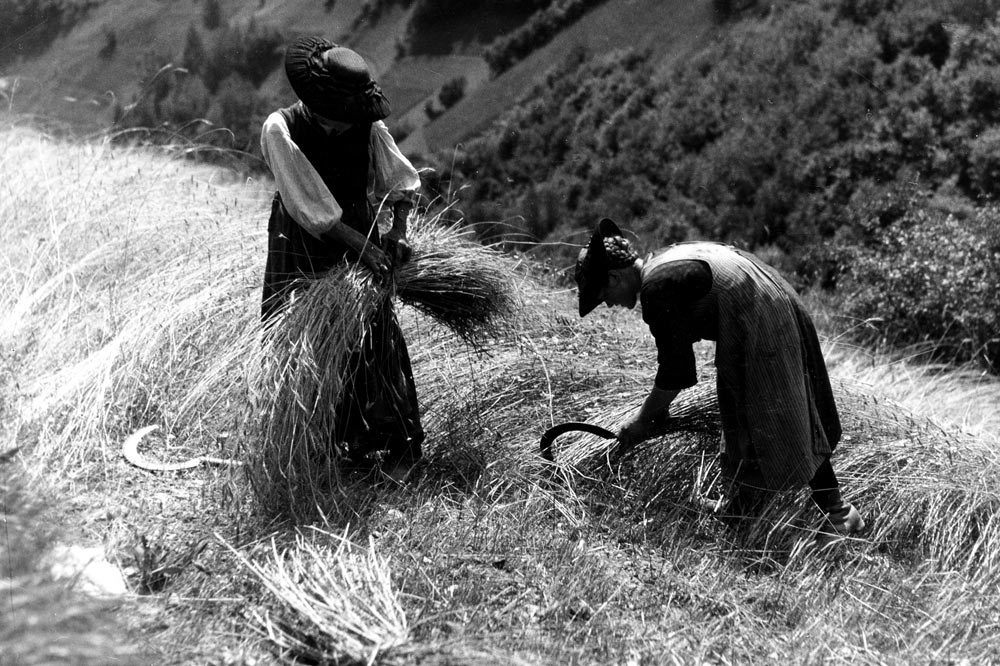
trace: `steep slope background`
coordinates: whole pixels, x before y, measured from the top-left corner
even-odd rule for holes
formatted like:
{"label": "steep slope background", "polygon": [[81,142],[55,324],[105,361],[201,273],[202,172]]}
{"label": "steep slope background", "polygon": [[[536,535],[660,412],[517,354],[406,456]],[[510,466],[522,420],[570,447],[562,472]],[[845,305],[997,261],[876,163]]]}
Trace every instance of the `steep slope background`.
{"label": "steep slope background", "polygon": [[614,217],[648,251],[682,240],[705,239],[736,244],[761,254],[801,285],[836,291],[847,314],[876,325],[854,329],[866,342],[886,343],[948,362],[974,361],[995,372],[999,355],[1000,239],[997,216],[998,61],[996,15],[971,2],[823,2],[781,4],[730,24],[674,68],[643,51],[627,49],[600,57],[585,49],[572,50],[525,99],[482,134],[432,156],[431,190],[456,193],[456,207],[488,237],[568,267],[599,218]]}
{"label": "steep slope background", "polygon": [[[16,112],[37,114],[39,120],[64,124],[75,131],[105,131],[124,110],[158,96],[156,103],[187,83],[207,61],[235,58],[259,60],[258,78],[249,89],[244,81],[232,82],[257,101],[256,117],[266,108],[290,103],[294,98],[281,73],[281,47],[295,35],[318,34],[357,47],[380,73],[390,68],[395,58],[396,41],[405,34],[406,10],[392,5],[375,20],[363,20],[364,1],[344,0],[334,3],[304,2],[245,3],[232,0],[184,0],[177,2],[107,0],[94,3],[40,53],[10,59],[3,73],[8,81],[18,80],[18,88],[7,100]],[[187,95],[195,101],[174,113],[152,113],[147,119],[174,129],[203,118],[230,125],[234,119],[195,94]],[[239,128],[261,118],[254,117],[238,124],[236,146],[244,149],[250,144]],[[168,63],[173,68],[159,72]]]}
{"label": "steep slope background", "polygon": [[[512,3],[515,8],[487,3],[461,3],[445,12],[431,13],[416,28],[410,23],[414,12],[435,2],[341,0],[337,2],[271,2],[245,3],[232,0],[184,0],[180,2],[81,1],[75,11],[64,10],[63,28],[50,30],[54,37],[40,45],[29,42],[43,20],[23,22],[26,28],[3,45],[3,72],[9,103],[16,112],[37,114],[38,120],[80,131],[99,131],[153,97],[154,107],[173,96],[175,109],[153,109],[125,126],[164,125],[175,131],[201,118],[235,131],[235,147],[253,152],[249,129],[260,123],[238,121],[233,109],[227,112],[225,99],[205,100],[205,91],[188,89],[201,61],[238,57],[261,61],[250,86],[244,81],[230,81],[231,97],[252,97],[256,103],[237,109],[258,119],[263,110],[294,101],[280,68],[280,48],[295,35],[320,34],[360,51],[372,65],[394,105],[393,128],[405,134],[431,121],[423,106],[439,106],[436,93],[449,81],[463,79],[463,93],[472,98],[489,77],[489,68],[481,53],[491,41],[529,19],[537,2]],[[511,89],[504,83],[490,86],[493,96],[499,88],[507,101],[523,95],[525,81],[536,81],[551,59],[544,57],[515,78]],[[484,127],[507,107],[490,102],[449,117],[466,116],[465,125]],[[31,6],[45,7],[52,3],[8,0],[2,6],[8,13]],[[601,10],[605,13],[618,4],[632,11],[633,1],[609,0]],[[607,38],[593,43],[600,51],[614,46]],[[217,97],[217,82],[209,81],[210,97]],[[651,41],[654,26],[645,25]]]}
{"label": "steep slope background", "polygon": [[573,51],[584,50],[590,58],[598,59],[605,54],[624,49],[648,52],[655,73],[660,73],[707,43],[716,27],[716,14],[710,1],[685,2],[680,0],[627,0],[622,2],[609,1],[600,4],[563,30],[551,41],[499,76],[485,83],[441,116],[407,139],[401,147],[416,152],[451,151],[460,143],[488,129],[501,113],[510,110],[512,104],[525,101],[553,67],[563,62]]}
{"label": "steep slope background", "polygon": [[[64,18],[66,24],[45,47],[27,48],[25,35],[4,46],[3,75],[8,91],[8,103],[16,112],[37,114],[38,120],[79,131],[101,131],[117,120],[120,126],[168,130],[178,136],[204,138],[213,129],[230,129],[229,146],[255,153],[254,131],[265,112],[295,100],[280,69],[280,48],[296,34],[321,34],[360,51],[372,65],[394,106],[390,123],[406,150],[416,153],[449,148],[486,127],[523,96],[574,46],[584,46],[597,54],[628,46],[650,48],[655,57],[668,61],[690,50],[712,25],[712,2],[653,2],[649,0],[604,0],[568,25],[504,75],[493,79],[483,52],[495,39],[522,26],[543,3],[453,3],[445,10],[433,10],[434,0],[242,3],[234,0],[199,0],[128,2],[121,0],[92,0]],[[219,74],[203,75],[204,62],[235,58],[259,61],[258,70],[226,82],[234,64],[223,63]],[[442,105],[439,96],[443,85],[461,81],[458,106]],[[23,5],[23,0],[6,0],[11,7]],[[413,22],[414,12],[423,12],[423,19]],[[202,78],[210,90],[192,80]]]}

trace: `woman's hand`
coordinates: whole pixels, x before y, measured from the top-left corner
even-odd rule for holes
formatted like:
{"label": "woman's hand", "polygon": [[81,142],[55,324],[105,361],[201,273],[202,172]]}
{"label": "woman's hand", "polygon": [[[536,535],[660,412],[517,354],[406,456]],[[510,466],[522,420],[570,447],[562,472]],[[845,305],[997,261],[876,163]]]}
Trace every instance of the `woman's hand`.
{"label": "woman's hand", "polygon": [[378,277],[384,277],[389,274],[392,265],[388,256],[378,247],[372,243],[367,243],[363,248],[360,255],[360,259],[369,270]]}
{"label": "woman's hand", "polygon": [[619,431],[616,455],[619,458],[640,442],[644,441],[657,431],[670,416],[669,406],[680,391],[661,389],[654,386],[637,412],[625,422]]}
{"label": "woman's hand", "polygon": [[382,236],[382,249],[392,266],[397,266],[409,261],[412,254],[412,249],[407,240],[405,230],[401,230],[398,226],[395,226]]}
{"label": "woman's hand", "polygon": [[326,241],[350,248],[359,256],[361,262],[377,277],[381,278],[387,276],[391,268],[390,261],[381,248],[370,242],[367,237],[344,224],[333,224],[333,226],[321,236]]}
{"label": "woman's hand", "polygon": [[649,427],[641,417],[641,414],[636,414],[624,423],[617,434],[620,449],[624,451],[633,447],[637,444],[643,441],[648,437]]}

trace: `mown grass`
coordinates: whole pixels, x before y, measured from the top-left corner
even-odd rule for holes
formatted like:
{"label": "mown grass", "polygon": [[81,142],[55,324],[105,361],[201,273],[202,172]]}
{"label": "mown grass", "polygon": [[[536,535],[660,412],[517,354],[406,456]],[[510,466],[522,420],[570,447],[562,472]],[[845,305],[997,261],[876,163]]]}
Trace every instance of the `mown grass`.
{"label": "mown grass", "polygon": [[[118,649],[123,663],[266,664],[305,658],[387,664],[986,663],[1000,659],[1000,573],[996,382],[871,360],[861,351],[831,344],[830,357],[847,437],[834,459],[848,495],[865,513],[871,527],[861,537],[823,551],[814,545],[818,517],[801,494],[775,499],[757,521],[726,522],[698,510],[688,499],[696,482],[709,491],[716,480],[714,402],[707,346],[701,384],[684,397],[685,428],[647,443],[620,464],[610,464],[596,439],[567,435],[557,443],[557,464],[543,464],[536,449],[541,432],[556,421],[587,420],[614,428],[648,390],[655,351],[635,312],[576,317],[571,293],[552,287],[503,257],[526,305],[518,327],[477,350],[409,306],[401,308],[428,434],[427,460],[405,485],[347,477],[306,522],[275,521],[239,468],[205,467],[182,473],[150,474],[131,467],[119,456],[124,436],[155,423],[164,435],[147,439],[149,457],[174,460],[202,454],[245,459],[262,446],[246,425],[253,412],[261,349],[257,315],[269,187],[189,164],[175,153],[57,143],[15,127],[0,133],[0,206],[5,266],[0,282],[4,409],[0,453],[21,446],[0,468],[5,484],[5,533],[0,663],[36,663],[26,646],[41,643],[29,604],[99,604],[82,631]],[[109,559],[124,569],[135,593],[108,603],[67,590],[38,566],[41,552],[53,543],[104,544]],[[138,644],[154,655],[139,659]]]}

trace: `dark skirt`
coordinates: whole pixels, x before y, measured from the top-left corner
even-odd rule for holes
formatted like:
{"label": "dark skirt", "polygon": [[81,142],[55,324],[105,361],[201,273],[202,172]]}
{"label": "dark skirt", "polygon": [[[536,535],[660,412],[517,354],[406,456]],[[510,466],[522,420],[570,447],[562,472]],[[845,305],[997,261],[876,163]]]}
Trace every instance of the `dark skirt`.
{"label": "dark skirt", "polygon": [[[335,429],[333,446],[345,446],[354,458],[379,450],[388,450],[396,458],[418,458],[424,435],[420,420],[416,391],[408,350],[390,300],[386,298],[381,304],[360,349],[352,355],[340,404],[330,406],[335,410]],[[345,248],[316,238],[305,231],[290,217],[276,192],[272,205],[268,229],[268,253],[264,278],[261,316],[265,326],[272,325],[294,291],[345,260],[358,261],[356,254]],[[379,242],[378,230],[370,207],[366,201],[353,206],[345,206],[343,221],[375,243]]]}

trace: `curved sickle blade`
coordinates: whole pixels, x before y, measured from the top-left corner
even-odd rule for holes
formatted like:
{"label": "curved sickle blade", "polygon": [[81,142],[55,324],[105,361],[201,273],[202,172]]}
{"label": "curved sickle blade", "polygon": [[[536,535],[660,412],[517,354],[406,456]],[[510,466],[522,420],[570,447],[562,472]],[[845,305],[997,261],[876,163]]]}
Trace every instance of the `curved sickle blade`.
{"label": "curved sickle blade", "polygon": [[554,426],[545,431],[542,436],[540,442],[541,456],[548,461],[554,461],[553,455],[551,449],[553,443],[555,439],[566,432],[575,431],[581,431],[596,435],[606,439],[613,439],[617,437],[616,434],[602,427],[584,422],[566,422]]}

